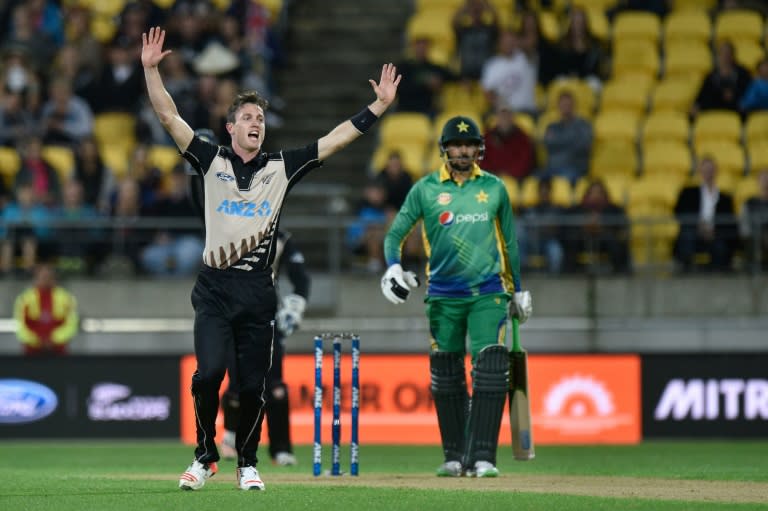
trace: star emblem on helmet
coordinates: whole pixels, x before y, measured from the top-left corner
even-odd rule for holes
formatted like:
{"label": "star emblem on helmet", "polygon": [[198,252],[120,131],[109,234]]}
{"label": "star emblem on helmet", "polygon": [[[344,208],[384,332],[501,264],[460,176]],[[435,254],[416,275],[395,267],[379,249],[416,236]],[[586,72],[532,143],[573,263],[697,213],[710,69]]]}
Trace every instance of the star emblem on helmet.
{"label": "star emblem on helmet", "polygon": [[457,126],[459,132],[461,133],[468,132],[470,126],[462,120]]}

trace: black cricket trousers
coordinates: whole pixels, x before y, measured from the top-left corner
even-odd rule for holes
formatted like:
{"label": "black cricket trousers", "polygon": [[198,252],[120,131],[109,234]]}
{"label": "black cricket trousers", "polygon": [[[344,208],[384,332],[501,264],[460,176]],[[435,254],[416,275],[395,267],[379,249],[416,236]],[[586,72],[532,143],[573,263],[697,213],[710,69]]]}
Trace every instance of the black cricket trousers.
{"label": "black cricket trousers", "polygon": [[236,357],[237,377],[236,384],[240,398],[240,418],[236,433],[236,446],[238,453],[238,466],[255,466],[258,460],[256,454],[260,437],[263,417],[265,381],[271,366],[277,298],[271,269],[264,271],[221,270],[205,267],[199,273],[192,294],[192,304],[195,310],[194,339],[197,368],[192,378],[192,392],[196,418],[197,442],[195,458],[202,463],[218,462],[219,456],[215,441],[215,422],[219,407],[219,390],[227,368],[232,346]]}

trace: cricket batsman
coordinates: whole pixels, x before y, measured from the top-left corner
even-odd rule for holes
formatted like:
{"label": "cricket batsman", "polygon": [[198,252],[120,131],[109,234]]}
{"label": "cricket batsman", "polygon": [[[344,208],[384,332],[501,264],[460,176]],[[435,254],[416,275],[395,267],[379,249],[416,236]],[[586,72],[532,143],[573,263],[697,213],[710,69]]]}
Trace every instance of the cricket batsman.
{"label": "cricket batsman", "polygon": [[[381,281],[383,295],[394,304],[404,303],[412,289],[420,284],[415,274],[401,267],[401,247],[406,237],[419,220],[423,220],[423,239],[428,260],[427,269],[426,314],[429,322],[431,387],[442,441],[444,461],[437,469],[437,475],[445,477],[473,476],[478,477],[497,477],[496,455],[500,426],[507,393],[509,373],[508,349],[505,344],[507,316],[517,317],[522,324],[533,313],[530,292],[521,290],[520,267],[514,220],[510,200],[502,180],[478,167],[484,152],[483,137],[476,123],[468,117],[456,116],[447,121],[442,129],[439,146],[444,163],[438,170],[422,178],[413,186],[385,237],[384,252],[388,268]],[[472,394],[468,394],[464,363],[468,337],[472,363]]]}

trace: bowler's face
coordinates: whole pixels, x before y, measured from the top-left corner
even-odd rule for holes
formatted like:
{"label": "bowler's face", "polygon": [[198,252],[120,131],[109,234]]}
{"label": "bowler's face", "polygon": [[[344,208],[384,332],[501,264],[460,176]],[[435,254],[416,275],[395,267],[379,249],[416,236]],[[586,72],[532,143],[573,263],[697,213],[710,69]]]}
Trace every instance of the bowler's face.
{"label": "bowler's face", "polygon": [[246,103],[235,113],[235,123],[227,123],[227,130],[231,136],[233,146],[238,146],[247,152],[255,152],[259,151],[264,140],[266,128],[265,121],[265,116],[262,108],[256,104],[250,103]]}

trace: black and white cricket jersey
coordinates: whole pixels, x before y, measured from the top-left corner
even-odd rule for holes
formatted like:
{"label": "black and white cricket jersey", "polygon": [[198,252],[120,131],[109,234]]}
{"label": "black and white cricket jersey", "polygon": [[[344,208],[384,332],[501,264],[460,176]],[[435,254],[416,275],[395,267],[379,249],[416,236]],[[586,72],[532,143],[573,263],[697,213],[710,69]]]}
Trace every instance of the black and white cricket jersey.
{"label": "black and white cricket jersey", "polygon": [[246,163],[228,146],[217,146],[195,136],[183,156],[203,178],[205,193],[204,209],[206,238],[203,260],[205,265],[216,269],[265,270],[271,266],[275,256],[278,224],[284,200],[289,190],[309,171],[320,166],[317,142],[302,148],[274,153],[260,153],[257,157]]}

